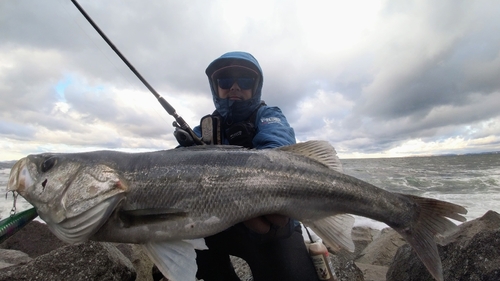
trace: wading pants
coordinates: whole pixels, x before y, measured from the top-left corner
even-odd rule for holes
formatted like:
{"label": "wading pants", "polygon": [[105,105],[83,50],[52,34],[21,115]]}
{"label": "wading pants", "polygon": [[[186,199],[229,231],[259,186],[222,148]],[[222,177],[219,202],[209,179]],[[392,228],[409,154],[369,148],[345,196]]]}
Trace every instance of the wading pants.
{"label": "wading pants", "polygon": [[235,272],[230,261],[229,255],[240,257],[248,263],[255,281],[317,281],[319,280],[312,262],[305,245],[301,232],[300,225],[296,226],[290,237],[263,242],[249,235],[249,230],[240,223],[218,234],[204,238],[209,250],[197,250],[197,263],[198,267],[197,278],[207,281],[240,281]]}

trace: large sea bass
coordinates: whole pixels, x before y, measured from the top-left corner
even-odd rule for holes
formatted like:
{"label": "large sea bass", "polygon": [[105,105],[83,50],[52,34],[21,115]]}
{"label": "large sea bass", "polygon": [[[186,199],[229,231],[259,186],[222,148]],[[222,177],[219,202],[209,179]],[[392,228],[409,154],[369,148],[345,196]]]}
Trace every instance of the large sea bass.
{"label": "large sea bass", "polygon": [[18,161],[12,169],[9,180],[8,189],[19,193],[36,208],[40,216],[58,238],[71,243],[91,240],[144,244],[149,255],[169,280],[194,280],[196,271],[195,250],[206,248],[201,238],[217,233],[239,222],[265,214],[282,214],[296,219],[311,227],[330,246],[339,246],[354,250],[350,234],[352,219],[344,214],[354,214],[378,220],[392,227],[408,241],[435,279],[443,280],[441,262],[433,237],[456,228],[448,218],[463,221],[466,210],[461,206],[437,200],[389,192],[344,174],[334,149],[325,141],[311,141],[279,148],[264,150],[252,150],[222,146],[202,146],[145,153],[128,153],[105,151],[69,154],[49,154],[31,155]]}

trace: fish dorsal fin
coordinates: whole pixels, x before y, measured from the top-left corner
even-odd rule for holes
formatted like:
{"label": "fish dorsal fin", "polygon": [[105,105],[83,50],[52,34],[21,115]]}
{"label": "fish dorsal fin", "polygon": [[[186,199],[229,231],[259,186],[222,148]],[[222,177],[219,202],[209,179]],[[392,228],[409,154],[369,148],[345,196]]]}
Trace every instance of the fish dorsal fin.
{"label": "fish dorsal fin", "polygon": [[289,152],[307,157],[323,164],[333,170],[343,173],[343,169],[341,163],[333,146],[332,146],[326,141],[315,140],[277,148],[276,149]]}

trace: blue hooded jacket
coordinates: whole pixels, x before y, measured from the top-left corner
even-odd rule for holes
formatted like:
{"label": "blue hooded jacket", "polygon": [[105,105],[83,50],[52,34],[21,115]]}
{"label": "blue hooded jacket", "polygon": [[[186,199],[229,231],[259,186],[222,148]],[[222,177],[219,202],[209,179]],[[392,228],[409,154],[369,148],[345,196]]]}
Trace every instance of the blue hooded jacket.
{"label": "blue hooded jacket", "polygon": [[[216,110],[222,117],[225,123],[235,123],[247,120],[251,116],[254,111],[258,109],[255,120],[256,134],[253,140],[253,146],[257,149],[278,147],[295,143],[295,135],[286,118],[278,107],[263,106],[259,107],[261,103],[261,94],[263,83],[263,77],[262,70],[257,60],[250,53],[236,51],[227,53],[216,59],[207,67],[206,71]],[[219,71],[233,67],[245,69],[255,73],[257,77],[255,87],[251,98],[243,101],[218,98],[216,76]],[[201,137],[201,131],[199,125],[193,129],[197,135]],[[227,139],[223,139],[223,144],[228,144]]]}

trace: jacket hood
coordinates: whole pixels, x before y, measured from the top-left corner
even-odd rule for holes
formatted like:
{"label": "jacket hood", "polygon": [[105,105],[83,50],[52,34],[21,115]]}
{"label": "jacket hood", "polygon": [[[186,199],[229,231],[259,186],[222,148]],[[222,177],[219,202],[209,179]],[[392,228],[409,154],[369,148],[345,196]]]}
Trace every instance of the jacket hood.
{"label": "jacket hood", "polygon": [[[207,68],[205,72],[208,78],[210,87],[212,94],[215,107],[221,116],[229,122],[239,122],[246,119],[260,106],[261,100],[261,93],[263,82],[263,74],[260,66],[257,60],[249,53],[236,51],[237,52],[229,52],[214,60]],[[237,68],[256,73],[256,85],[251,99],[243,101],[237,101],[219,98],[217,92],[216,76],[220,72],[232,68]]]}

